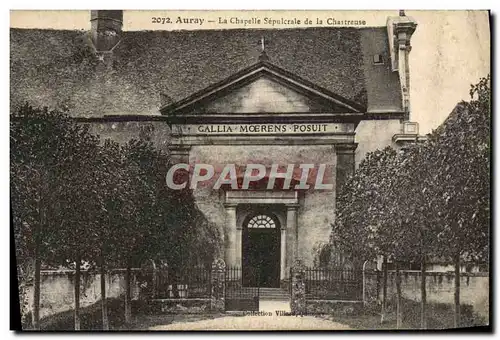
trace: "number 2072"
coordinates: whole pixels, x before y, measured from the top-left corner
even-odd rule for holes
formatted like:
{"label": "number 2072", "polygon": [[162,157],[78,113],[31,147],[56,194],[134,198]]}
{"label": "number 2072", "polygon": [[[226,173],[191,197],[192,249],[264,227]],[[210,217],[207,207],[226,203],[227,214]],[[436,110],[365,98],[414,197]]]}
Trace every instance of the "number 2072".
{"label": "number 2072", "polygon": [[167,24],[171,23],[171,19],[168,17],[152,17],[152,23],[157,24]]}

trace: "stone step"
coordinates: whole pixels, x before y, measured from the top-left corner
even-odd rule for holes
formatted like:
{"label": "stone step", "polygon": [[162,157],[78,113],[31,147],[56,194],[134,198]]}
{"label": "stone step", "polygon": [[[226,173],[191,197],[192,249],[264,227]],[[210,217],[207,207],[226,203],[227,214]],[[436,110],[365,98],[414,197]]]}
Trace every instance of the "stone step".
{"label": "stone step", "polygon": [[[259,295],[260,299],[267,300],[280,300],[284,301],[290,299],[290,294],[288,290],[279,288],[274,288],[263,287],[259,288]],[[256,293],[257,287],[250,288],[246,287],[250,294],[252,294]]]}
{"label": "stone step", "polygon": [[284,294],[288,295],[290,293],[287,291],[282,290],[274,291],[261,290],[263,289],[259,290],[260,293],[263,294],[261,293],[272,294]]}
{"label": "stone step", "polygon": [[290,299],[289,292],[283,289],[279,288],[261,288],[260,287],[259,292],[260,299],[275,300],[286,300]]}
{"label": "stone step", "polygon": [[290,301],[290,297],[289,296],[283,297],[270,297],[260,296],[259,299],[261,301],[265,300],[266,301]]}

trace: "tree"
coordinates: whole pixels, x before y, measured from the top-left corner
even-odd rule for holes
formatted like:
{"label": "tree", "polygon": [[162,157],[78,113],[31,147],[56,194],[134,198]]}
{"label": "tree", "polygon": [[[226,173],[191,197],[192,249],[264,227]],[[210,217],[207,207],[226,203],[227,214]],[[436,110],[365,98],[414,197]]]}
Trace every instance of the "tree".
{"label": "tree", "polygon": [[[75,209],[82,207],[80,199],[73,205],[70,200],[84,189],[73,181],[82,176],[81,169],[97,145],[97,139],[90,135],[85,127],[77,125],[63,112],[34,109],[26,105],[11,117],[11,196],[18,265],[21,270],[33,260],[34,290],[33,327],[39,329],[40,279],[41,264],[60,264],[66,261],[66,242],[60,242],[61,238],[67,240],[69,225],[74,220]],[[85,242],[77,242],[81,245]]]}
{"label": "tree", "polygon": [[80,310],[79,306],[81,279],[81,263],[91,261],[93,257],[92,251],[94,231],[98,225],[99,201],[99,189],[95,179],[99,177],[95,174],[100,171],[100,165],[96,156],[99,150],[99,139],[90,133],[86,127],[73,123],[71,138],[68,138],[68,156],[63,171],[59,174],[58,183],[65,190],[61,190],[56,200],[52,202],[62,218],[62,222],[54,232],[53,243],[60,243],[55,256],[59,265],[75,269],[74,298],[75,302],[74,319],[75,330],[80,330]]}
{"label": "tree", "polygon": [[116,188],[117,198],[108,203],[108,213],[112,215],[110,224],[115,230],[113,241],[115,245],[114,256],[115,264],[126,268],[125,317],[126,322],[131,322],[131,298],[130,294],[131,274],[131,268],[134,263],[139,264],[149,246],[148,241],[156,236],[152,233],[158,220],[156,215],[159,211],[157,199],[157,188],[160,184],[158,180],[161,163],[164,159],[163,155],[153,147],[152,143],[144,140],[131,140],[120,148],[121,164],[119,172],[121,178],[120,185]]}
{"label": "tree", "polygon": [[490,106],[490,76],[481,79],[478,84],[471,86],[471,102],[467,103],[463,102],[458,104],[447,119],[431,136],[435,146],[436,160],[435,167],[441,170],[438,174],[440,184],[436,193],[440,200],[436,206],[435,213],[442,217],[438,238],[440,245],[440,256],[455,263],[455,327],[460,326],[460,262],[465,261],[487,261],[489,248],[490,202],[490,127],[491,123]]}
{"label": "tree", "polygon": [[[472,102],[459,104],[445,122],[422,143],[415,143],[403,149],[397,154],[389,148],[368,154],[338,197],[335,223],[332,232],[331,243],[340,245],[357,256],[368,258],[378,255],[391,258],[396,264],[398,326],[401,325],[400,305],[401,295],[398,260],[421,260],[421,327],[426,329],[426,260],[437,256],[455,263],[455,325],[459,326],[460,260],[470,260],[488,259],[490,210],[489,204],[490,176],[490,84],[489,75],[471,88]],[[365,244],[361,252],[356,246],[360,243]],[[382,319],[384,314],[385,292],[382,307]],[[417,256],[411,253],[413,249],[419,249]]]}
{"label": "tree", "polygon": [[67,115],[56,111],[40,110],[25,106],[21,111],[13,115],[11,125],[11,197],[19,275],[24,302],[28,286],[33,280],[34,290],[33,328],[39,329],[40,275],[42,265],[61,265],[75,269],[75,330],[80,329],[79,309],[81,265],[84,261],[100,268],[103,329],[109,329],[107,312],[105,276],[111,266],[126,266],[126,320],[130,322],[130,282],[132,265],[150,258],[167,260],[174,273],[201,262],[211,264],[218,245],[219,237],[215,228],[197,208],[191,190],[174,191],[165,185],[165,174],[169,164],[167,156],[155,149],[150,141],[132,140],[123,145],[106,139],[102,144],[97,136],[90,134],[87,125],[78,124]]}
{"label": "tree", "polygon": [[[383,267],[384,271],[381,322],[384,322],[386,310],[387,290],[387,260],[394,258],[396,235],[405,236],[398,233],[399,224],[394,222],[394,209],[398,204],[398,196],[393,194],[397,191],[397,163],[399,159],[395,150],[390,147],[367,154],[352,178],[347,183],[338,197],[335,223],[333,224],[332,241],[348,252],[354,257],[365,259],[373,258],[378,255],[383,255]],[[363,243],[363,247],[358,246]]]}

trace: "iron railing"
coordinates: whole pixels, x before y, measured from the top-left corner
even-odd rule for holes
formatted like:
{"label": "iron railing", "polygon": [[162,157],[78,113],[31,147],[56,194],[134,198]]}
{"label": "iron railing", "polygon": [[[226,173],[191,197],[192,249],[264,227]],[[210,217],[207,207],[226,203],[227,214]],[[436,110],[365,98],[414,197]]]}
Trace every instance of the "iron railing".
{"label": "iron railing", "polygon": [[226,288],[225,292],[226,294],[226,298],[248,298],[256,296],[259,296],[259,286],[251,287],[247,287],[243,285],[242,269],[237,267],[230,267],[226,268],[225,277]]}
{"label": "iron railing", "polygon": [[156,285],[156,298],[210,298],[211,294],[211,269],[203,267],[192,267],[176,272],[170,269],[161,269],[157,271]]}
{"label": "iron railing", "polygon": [[342,300],[351,300],[358,301],[363,299],[363,276],[362,270],[350,269],[346,269],[306,268],[305,273],[305,277],[306,299]]}
{"label": "iron railing", "polygon": [[[242,269],[237,267],[227,267],[225,274],[225,298],[226,310],[236,310],[259,311],[259,299],[260,289],[258,286],[254,287],[248,287],[244,286],[243,281],[244,281]],[[258,276],[257,281],[258,283]]]}

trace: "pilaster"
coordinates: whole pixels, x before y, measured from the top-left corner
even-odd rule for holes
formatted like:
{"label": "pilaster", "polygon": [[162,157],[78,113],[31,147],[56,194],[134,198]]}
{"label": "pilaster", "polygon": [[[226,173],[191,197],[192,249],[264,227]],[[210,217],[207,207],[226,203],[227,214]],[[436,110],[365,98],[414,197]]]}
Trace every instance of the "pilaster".
{"label": "pilaster", "polygon": [[237,227],[236,204],[225,204],[226,216],[226,225],[225,232],[226,236],[225,238],[226,242],[225,253],[225,261],[228,267],[237,267],[241,268],[241,235],[242,229]]}
{"label": "pilaster", "polygon": [[175,145],[169,145],[168,150],[169,148],[171,160],[173,164],[182,163],[189,164],[189,158],[191,147],[191,145],[177,145],[173,144]]}

